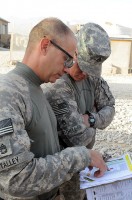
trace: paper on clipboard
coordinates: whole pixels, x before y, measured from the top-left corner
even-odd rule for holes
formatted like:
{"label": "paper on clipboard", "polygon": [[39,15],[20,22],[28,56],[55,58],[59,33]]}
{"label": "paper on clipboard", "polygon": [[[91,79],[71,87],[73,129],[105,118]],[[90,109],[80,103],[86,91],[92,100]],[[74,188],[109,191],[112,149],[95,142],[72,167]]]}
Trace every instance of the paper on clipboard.
{"label": "paper on clipboard", "polygon": [[126,154],[118,158],[112,159],[110,159],[107,163],[108,167],[110,170],[106,172],[104,176],[99,178],[94,178],[94,172],[98,169],[94,168],[91,172],[87,167],[86,169],[80,172],[80,188],[82,189],[86,189],[87,195],[87,199],[90,200],[132,200],[132,163],[131,158],[129,154]]}
{"label": "paper on clipboard", "polygon": [[94,176],[94,172],[98,169],[94,168],[91,172],[88,168],[80,172],[80,188],[82,189],[86,189],[87,197],[88,200],[132,200],[132,159],[130,155],[126,154],[118,158],[112,159],[110,159],[107,163],[108,167],[110,170],[106,172],[104,176],[100,178],[95,178]]}
{"label": "paper on clipboard", "polygon": [[107,163],[107,165],[109,169],[110,170],[106,172],[103,177],[98,178],[94,177],[94,172],[98,169],[94,168],[91,172],[87,167],[86,169],[80,172],[80,188],[83,189],[84,189],[96,186],[113,182],[119,180],[127,179],[132,177],[132,162],[129,154],[126,154],[118,158],[112,159],[110,159]]}

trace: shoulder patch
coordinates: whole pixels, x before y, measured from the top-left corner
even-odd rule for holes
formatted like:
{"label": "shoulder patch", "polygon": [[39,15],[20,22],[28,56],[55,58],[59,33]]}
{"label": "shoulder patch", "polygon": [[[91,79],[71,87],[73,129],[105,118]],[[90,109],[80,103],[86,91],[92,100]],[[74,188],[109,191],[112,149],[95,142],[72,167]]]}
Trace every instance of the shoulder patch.
{"label": "shoulder patch", "polygon": [[54,103],[56,102],[52,103],[50,102],[52,108],[56,116],[57,115],[61,115],[69,112],[69,107],[67,103],[65,102],[60,102]]}
{"label": "shoulder patch", "polygon": [[5,119],[1,121],[0,122],[0,136],[2,136],[6,134],[13,133],[14,131],[11,118],[7,118],[9,119]]}
{"label": "shoulder patch", "polygon": [[8,137],[5,138],[0,141],[0,158],[7,156],[12,154],[12,150],[10,140]]}

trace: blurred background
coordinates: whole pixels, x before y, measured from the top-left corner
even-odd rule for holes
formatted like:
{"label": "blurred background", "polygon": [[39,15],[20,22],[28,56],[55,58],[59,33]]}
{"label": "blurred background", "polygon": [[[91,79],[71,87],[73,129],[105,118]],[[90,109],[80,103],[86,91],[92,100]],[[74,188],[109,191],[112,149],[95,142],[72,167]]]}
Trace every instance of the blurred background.
{"label": "blurred background", "polygon": [[125,75],[132,74],[132,21],[131,23],[132,15],[131,9],[132,7],[132,0],[91,0],[93,1],[83,0],[80,1],[72,0],[73,1],[67,0],[66,1],[60,0],[55,1],[53,0],[44,1],[46,0],[25,0],[21,1],[13,0],[2,0],[0,3],[1,10],[0,15],[0,67],[7,67],[14,66],[17,61],[21,61],[25,50],[28,39],[28,35],[32,27],[41,20],[46,17],[51,17],[51,16],[60,18],[63,21],[72,29],[74,33],[78,32],[79,30],[85,23],[90,22],[98,23],[100,25],[106,30],[110,38],[111,42],[111,46],[112,52],[110,56],[103,64],[102,70],[102,74],[106,75],[117,74],[121,74]]}

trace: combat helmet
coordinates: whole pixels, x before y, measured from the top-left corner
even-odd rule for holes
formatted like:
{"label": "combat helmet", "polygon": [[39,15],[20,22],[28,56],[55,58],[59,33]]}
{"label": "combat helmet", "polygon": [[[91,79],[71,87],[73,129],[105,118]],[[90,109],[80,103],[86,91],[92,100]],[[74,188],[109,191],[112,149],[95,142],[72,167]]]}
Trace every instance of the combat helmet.
{"label": "combat helmet", "polygon": [[77,35],[77,40],[78,58],[78,64],[81,70],[85,72],[90,75],[100,77],[102,68],[102,63],[109,57],[111,52],[110,41],[109,37],[107,33],[100,25],[93,23],[87,23],[81,28]]}

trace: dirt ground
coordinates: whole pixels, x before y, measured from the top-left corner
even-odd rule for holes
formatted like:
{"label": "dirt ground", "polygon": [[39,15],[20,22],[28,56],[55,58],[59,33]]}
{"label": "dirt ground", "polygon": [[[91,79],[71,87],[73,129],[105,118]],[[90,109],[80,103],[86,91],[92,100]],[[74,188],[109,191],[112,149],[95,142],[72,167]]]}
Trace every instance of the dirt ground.
{"label": "dirt ground", "polygon": [[97,130],[96,142],[93,148],[102,152],[106,152],[110,154],[115,157],[123,154],[127,152],[132,152],[132,77],[131,75],[127,76],[117,75],[114,76],[108,76],[104,77],[107,81],[114,96],[116,101],[115,108],[116,111],[114,119],[112,122],[106,129],[102,130]]}

